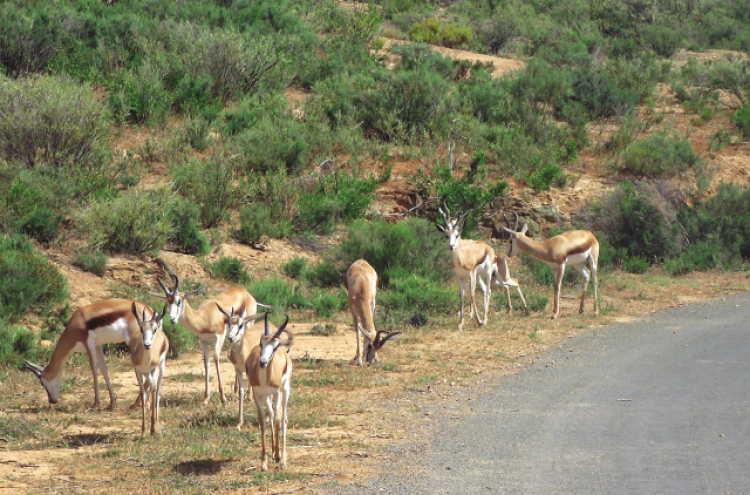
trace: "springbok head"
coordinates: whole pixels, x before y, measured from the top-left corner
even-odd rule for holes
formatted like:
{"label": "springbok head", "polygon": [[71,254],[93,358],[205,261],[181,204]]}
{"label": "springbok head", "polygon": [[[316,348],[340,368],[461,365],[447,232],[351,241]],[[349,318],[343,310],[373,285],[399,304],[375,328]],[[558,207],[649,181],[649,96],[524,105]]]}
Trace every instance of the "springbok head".
{"label": "springbok head", "polygon": [[254,315],[246,316],[242,313],[235,313],[233,306],[230,312],[227,312],[217,301],[216,305],[220,312],[226,317],[225,324],[225,330],[228,340],[233,344],[239,341],[243,336],[247,325],[251,324],[255,320],[264,317],[265,313],[258,313]]}
{"label": "springbok head", "polygon": [[377,351],[383,347],[387,341],[396,337],[403,332],[397,332],[377,331],[373,340],[371,334],[361,329],[368,341],[365,353],[366,362],[372,364],[376,359]]}
{"label": "springbok head", "polygon": [[[510,257],[514,257],[519,253],[518,242],[519,235],[525,235],[528,228],[528,224],[524,224],[520,232],[518,231],[519,215],[514,211],[515,218],[515,222],[512,228],[502,227],[509,235],[510,240],[510,244],[507,256]],[[504,212],[503,211],[503,216],[509,227],[512,224]]]}
{"label": "springbok head", "polygon": [[145,349],[149,350],[153,344],[154,340],[156,334],[162,326],[164,316],[165,316],[167,304],[165,304],[160,314],[153,312],[151,319],[147,319],[145,305],[142,309],[142,313],[140,316],[134,302],[131,307],[131,311],[133,312],[142,334],[143,344]]}
{"label": "springbok head", "polygon": [[450,213],[444,200],[443,203],[443,208],[438,207],[438,210],[442,216],[446,227],[444,227],[436,223],[436,228],[445,235],[448,240],[450,251],[454,250],[458,246],[460,239],[461,231],[465,225],[461,225],[471,213],[471,209],[465,212],[462,212],[460,207],[455,213],[455,217],[451,217]]}
{"label": "springbok head", "polygon": [[179,292],[179,278],[175,275],[171,273],[174,283],[174,287],[171,289],[167,286],[161,278],[157,278],[158,283],[159,283],[164,291],[165,294],[151,293],[153,296],[165,299],[169,309],[170,321],[174,324],[181,318],[184,312],[186,303],[185,299],[201,292],[201,288],[196,289],[185,292]]}
{"label": "springbok head", "polygon": [[[260,339],[260,354],[259,363],[261,368],[265,368],[272,360],[276,349],[280,346],[286,346],[290,348],[294,338],[292,333],[286,329],[289,318],[288,314],[284,314],[285,318],[284,322],[273,335],[271,334],[268,319],[268,312],[265,313],[264,330]],[[282,333],[287,333],[287,339],[280,339]]]}

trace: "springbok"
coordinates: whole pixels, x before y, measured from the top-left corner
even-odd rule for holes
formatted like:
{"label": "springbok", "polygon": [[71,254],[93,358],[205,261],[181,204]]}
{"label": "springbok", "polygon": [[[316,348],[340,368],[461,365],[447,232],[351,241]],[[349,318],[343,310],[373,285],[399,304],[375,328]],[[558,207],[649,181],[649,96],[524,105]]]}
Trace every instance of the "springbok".
{"label": "springbok", "polygon": [[[546,263],[552,270],[554,277],[554,303],[552,319],[556,319],[559,314],[560,291],[566,264],[570,264],[583,274],[585,281],[580,303],[579,313],[583,313],[586,293],[589,282],[590,274],[593,275],[594,287],[594,315],[599,316],[598,299],[597,269],[599,250],[599,244],[592,232],[585,230],[574,230],[568,231],[544,241],[536,241],[525,236],[529,225],[524,224],[520,232],[517,231],[518,225],[518,214],[514,212],[516,216],[514,229],[504,228],[510,235],[509,257],[516,256],[520,250],[533,257]],[[506,221],[510,226],[510,222],[503,212]],[[588,269],[583,265],[588,262]]]}
{"label": "springbok", "polygon": [[[436,223],[436,228],[446,236],[451,253],[450,262],[459,284],[460,296],[460,318],[458,329],[462,330],[464,322],[464,298],[466,281],[469,280],[470,302],[470,319],[474,314],[479,327],[487,324],[489,302],[491,294],[491,282],[504,287],[507,299],[508,311],[512,311],[510,292],[510,287],[515,287],[525,308],[526,315],[529,315],[529,310],[517,281],[510,277],[508,266],[504,258],[497,256],[492,248],[486,243],[482,241],[466,240],[461,239],[462,224],[472,210],[462,213],[459,209],[452,218],[444,201],[443,209],[438,208],[446,226],[444,227]],[[477,282],[484,296],[484,318],[480,319],[474,296]]]}
{"label": "springbok", "polygon": [[[22,370],[34,372],[47,392],[49,403],[54,404],[58,402],[62,379],[62,370],[70,355],[75,352],[86,352],[89,358],[89,362],[93,377],[94,401],[92,407],[97,408],[100,404],[100,395],[98,387],[98,369],[102,372],[109,392],[110,400],[109,410],[115,409],[116,396],[111,385],[102,347],[105,344],[127,342],[130,334],[138,330],[138,323],[131,311],[131,305],[136,305],[139,311],[144,312],[149,318],[154,314],[153,310],[143,302],[126,299],[106,299],[78,308],[67,324],[58,341],[48,364],[44,367],[26,360]],[[140,399],[139,396],[131,408],[135,407]]]}
{"label": "springbok", "polygon": [[195,311],[186,299],[201,291],[199,289],[183,292],[179,292],[179,278],[173,274],[174,286],[171,290],[160,278],[156,278],[164,291],[164,294],[151,293],[155,296],[166,299],[169,309],[170,320],[173,324],[179,322],[189,331],[198,337],[203,351],[204,359],[205,382],[204,405],[208,403],[210,398],[209,343],[213,342],[214,355],[220,399],[222,403],[226,403],[226,397],[223,390],[219,363],[219,357],[226,335],[225,315],[217,309],[217,303],[226,308],[230,308],[239,315],[255,314],[257,310],[257,301],[243,288],[233,288],[225,291],[201,303]]}
{"label": "springbok", "polygon": [[376,361],[376,353],[389,340],[401,334],[400,332],[375,331],[373,316],[375,304],[377,281],[377,274],[372,266],[362,258],[352,263],[345,276],[344,283],[348,298],[349,308],[352,314],[354,321],[357,348],[355,359],[359,366],[363,365],[362,356],[360,349],[360,333],[362,336],[362,347],[367,363],[372,363]]}
{"label": "springbok", "polygon": [[[231,345],[229,356],[230,360],[234,366],[236,375],[235,380],[239,396],[238,430],[241,430],[244,423],[244,402],[245,392],[243,376],[247,359],[253,347],[257,345],[263,332],[263,324],[260,322],[255,323],[252,327],[247,328],[251,321],[264,317],[265,313],[261,313],[245,317],[241,317],[233,312],[228,312],[217,303],[217,307],[226,316],[227,338]],[[273,330],[275,333],[276,329],[274,326]]]}
{"label": "springbok", "polygon": [[[290,318],[285,314],[285,322],[272,335],[268,322],[268,313],[265,313],[264,329],[258,344],[251,351],[246,361],[245,368],[256,406],[261,438],[261,471],[267,471],[266,439],[265,432],[267,419],[271,427],[271,440],[274,459],[280,462],[281,469],[286,469],[286,449],[287,406],[291,390],[292,359],[287,356],[293,340],[293,334],[285,329]],[[287,346],[287,352],[275,353],[280,346]],[[287,339],[280,339],[282,333],[287,333]],[[272,404],[274,398],[276,403],[275,411]]]}
{"label": "springbok", "polygon": [[155,314],[148,320],[144,308],[140,316],[135,302],[131,308],[140,329],[140,334],[129,329],[129,354],[134,367],[139,386],[141,401],[142,423],[141,436],[145,437],[146,425],[146,405],[149,395],[151,400],[151,420],[150,433],[153,435],[157,433],[161,387],[165,369],[166,356],[169,349],[169,342],[162,329],[162,324],[166,309],[166,304],[160,314]]}

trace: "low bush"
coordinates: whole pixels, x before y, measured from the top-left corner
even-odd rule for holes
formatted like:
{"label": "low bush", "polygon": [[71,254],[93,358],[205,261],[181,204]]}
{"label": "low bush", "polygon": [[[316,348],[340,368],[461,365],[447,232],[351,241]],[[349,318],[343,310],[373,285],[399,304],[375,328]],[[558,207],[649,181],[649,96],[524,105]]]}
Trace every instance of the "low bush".
{"label": "low bush", "polygon": [[217,260],[209,264],[208,268],[211,273],[212,277],[219,278],[223,278],[239,284],[246,284],[250,282],[250,277],[242,261],[238,258],[229,256],[230,257],[221,257]]}
{"label": "low bush", "polygon": [[639,274],[645,273],[648,269],[650,265],[649,261],[645,258],[636,256],[637,257],[632,257],[626,258],[622,260],[622,270],[632,273]]}
{"label": "low bush", "polygon": [[284,309],[301,309],[309,307],[308,299],[303,293],[300,285],[290,286],[281,277],[273,276],[261,279],[256,279],[247,286],[248,290],[258,302],[267,305]]}
{"label": "low bush", "polygon": [[473,33],[469,27],[449,23],[443,24],[436,18],[430,18],[423,21],[414,23],[409,29],[408,34],[413,41],[430,44],[436,44],[452,48],[460,46],[469,43],[473,37]]}
{"label": "low bush", "polygon": [[5,320],[11,323],[30,313],[42,314],[50,310],[53,306],[66,300],[68,296],[67,282],[64,276],[43,256],[34,252],[31,243],[22,236],[12,236],[10,237],[0,237],[0,320]]}
{"label": "low bush", "polygon": [[172,175],[175,185],[183,196],[198,205],[200,209],[200,218],[202,227],[207,229],[219,226],[228,218],[230,212],[244,201],[245,195],[245,187],[236,169],[236,159],[227,153],[222,151],[212,154],[208,161],[193,159],[187,163],[174,168]]}
{"label": "low bush", "polygon": [[316,324],[311,328],[310,333],[311,335],[322,336],[329,336],[337,332],[337,328],[335,324],[324,324],[326,325],[320,324]]}
{"label": "low bush", "polygon": [[10,326],[0,319],[0,365],[6,365],[15,367],[23,364],[23,360],[28,360],[34,362],[40,362],[46,359],[46,353],[38,344],[36,335],[19,326]]}
{"label": "low bush", "polygon": [[18,160],[30,168],[42,163],[57,167],[79,166],[85,168],[99,168],[106,159],[108,152],[106,146],[109,136],[107,109],[90,86],[79,84],[68,78],[51,76],[42,76],[37,78],[27,78],[16,81],[6,80],[0,82],[0,132],[0,157],[9,161]]}
{"label": "low bush", "polygon": [[37,240],[42,244],[47,245],[52,241],[58,237],[61,226],[63,220],[63,216],[50,208],[44,207],[37,208],[17,222],[17,230]]}
{"label": "low bush", "polygon": [[389,277],[389,282],[387,290],[381,291],[378,295],[378,305],[387,312],[417,310],[426,314],[452,314],[458,304],[458,292],[455,285],[439,283],[424,277],[414,276],[405,276],[400,278]]}
{"label": "low bush", "polygon": [[83,232],[88,233],[90,246],[109,252],[120,252],[134,254],[154,252],[162,248],[172,234],[172,226],[167,214],[172,200],[172,192],[167,188],[158,188],[151,190],[130,190],[111,201],[96,202],[92,204],[78,216],[78,224]]}
{"label": "low bush", "polygon": [[108,256],[104,253],[98,250],[83,249],[83,250],[78,251],[73,259],[72,264],[86,271],[102,277],[105,275],[108,261]]}
{"label": "low bush", "polygon": [[528,185],[537,191],[548,191],[553,184],[559,186],[565,185],[567,182],[567,176],[558,165],[549,164],[535,170],[528,176],[526,181]]}
{"label": "low bush", "polygon": [[238,227],[232,230],[232,236],[239,242],[253,246],[259,245],[264,237],[273,238],[282,238],[288,236],[291,232],[291,226],[290,222],[284,221],[276,223],[272,220],[270,207],[263,203],[254,203],[240,209],[240,222]]}
{"label": "low bush", "polygon": [[750,138],[750,104],[747,104],[732,114],[731,121],[735,126],[742,134],[746,138]]}
{"label": "low bush", "polygon": [[648,137],[634,141],[625,149],[623,160],[624,168],[633,174],[651,178],[672,176],[695,166],[700,158],[694,152],[688,139],[678,136],[672,136],[665,133],[657,133]]}
{"label": "low bush", "polygon": [[175,246],[177,250],[186,254],[193,254],[199,256],[207,255],[210,251],[210,245],[201,231],[199,226],[200,214],[200,209],[195,203],[187,199],[176,196],[166,212],[172,228],[170,235],[170,240]]}
{"label": "low bush", "polygon": [[169,318],[165,318],[163,322],[163,330],[169,341],[169,347],[168,359],[177,359],[182,353],[194,350],[197,346],[198,340],[196,336],[179,324],[173,324],[169,322]]}
{"label": "low bush", "polygon": [[307,258],[296,255],[280,265],[285,274],[291,278],[295,279],[299,279],[301,277],[307,266]]}
{"label": "low bush", "polygon": [[314,291],[308,296],[309,307],[313,309],[319,317],[328,318],[344,310],[348,307],[348,299],[343,289],[337,289],[333,290],[322,290]]}
{"label": "low bush", "polygon": [[161,126],[166,122],[173,100],[171,92],[166,88],[161,74],[164,70],[151,61],[147,61],[135,70],[121,70],[109,83],[107,89],[107,103],[116,122],[121,123],[147,124],[154,126]]}

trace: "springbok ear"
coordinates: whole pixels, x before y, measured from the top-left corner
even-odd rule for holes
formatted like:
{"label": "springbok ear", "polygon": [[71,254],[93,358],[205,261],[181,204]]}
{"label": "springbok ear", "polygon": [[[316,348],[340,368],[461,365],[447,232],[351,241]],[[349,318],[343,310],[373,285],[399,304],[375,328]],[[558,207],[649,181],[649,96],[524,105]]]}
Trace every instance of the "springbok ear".
{"label": "springbok ear", "polygon": [[510,237],[517,237],[518,235],[519,234],[515,231],[505,227],[502,228],[512,236]]}
{"label": "springbok ear", "polygon": [[525,223],[522,228],[521,231],[522,234],[525,234],[528,229],[528,225]]}
{"label": "springbok ear", "polygon": [[435,225],[438,231],[444,234],[445,234],[445,228],[440,225],[436,223]]}

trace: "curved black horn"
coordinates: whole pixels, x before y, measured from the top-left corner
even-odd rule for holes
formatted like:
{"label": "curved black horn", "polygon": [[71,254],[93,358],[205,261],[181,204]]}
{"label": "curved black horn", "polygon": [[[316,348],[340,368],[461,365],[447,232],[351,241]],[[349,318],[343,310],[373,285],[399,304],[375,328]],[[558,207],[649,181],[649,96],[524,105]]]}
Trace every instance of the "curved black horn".
{"label": "curved black horn", "polygon": [[264,326],[264,330],[263,335],[267,337],[270,336],[270,330],[268,320],[268,312],[266,312],[265,315]]}
{"label": "curved black horn", "polygon": [[286,329],[287,324],[289,320],[289,318],[288,314],[284,313],[285,319],[284,323],[281,325],[275,333],[273,337],[275,340],[275,338],[279,338],[282,332],[286,332],[288,335],[289,333]]}
{"label": "curved black horn", "polygon": [[166,313],[167,308],[167,304],[165,303],[163,306],[162,310],[158,317],[158,320],[163,320],[164,317]]}
{"label": "curved black horn", "polygon": [[216,305],[220,312],[226,316],[227,318],[231,319],[234,313],[233,308],[232,309],[232,314],[229,314],[225,309],[220,306],[218,302],[215,302]]}
{"label": "curved black horn", "polygon": [[171,276],[175,283],[175,285],[173,291],[178,291],[179,283],[179,279],[176,274],[172,273],[170,273]]}
{"label": "curved black horn", "polygon": [[171,291],[160,277],[157,277],[157,280],[159,284],[160,284],[167,295],[171,295],[172,293]]}
{"label": "curved black horn", "polygon": [[40,366],[27,360],[24,360],[25,365],[21,367],[22,372],[23,371],[29,371],[33,373],[38,377],[40,377],[41,373],[43,372],[43,368]]}
{"label": "curved black horn", "polygon": [[139,315],[137,309],[136,304],[137,303],[133,302],[131,308],[132,313],[133,313],[136,318],[136,319],[139,324],[139,326],[142,322],[143,321]]}

